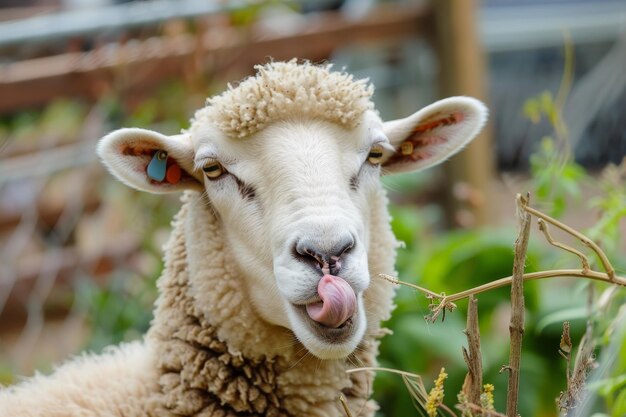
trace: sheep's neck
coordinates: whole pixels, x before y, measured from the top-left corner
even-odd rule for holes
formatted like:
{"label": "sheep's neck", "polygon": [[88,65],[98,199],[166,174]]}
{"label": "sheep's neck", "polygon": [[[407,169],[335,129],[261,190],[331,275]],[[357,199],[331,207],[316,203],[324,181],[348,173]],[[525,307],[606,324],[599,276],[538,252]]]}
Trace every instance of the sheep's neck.
{"label": "sheep's neck", "polygon": [[[373,414],[374,404],[367,400],[371,393],[372,375],[361,373],[347,376],[344,371],[352,365],[347,361],[320,361],[307,353],[288,330],[264,322],[253,312],[233,262],[218,222],[197,193],[189,193],[183,198],[184,204],[174,223],[174,230],[167,246],[165,271],[159,282],[160,297],[156,305],[154,322],[147,341],[155,341],[162,393],[155,398],[165,415],[224,415],[257,415],[278,416],[301,415],[332,416],[342,415],[338,395],[343,392],[355,410],[364,409],[364,415]],[[380,313],[388,314],[391,296],[390,287],[375,286],[368,298],[372,301],[372,322],[368,334],[379,333]],[[374,365],[378,342],[373,338],[366,338],[351,362]]]}

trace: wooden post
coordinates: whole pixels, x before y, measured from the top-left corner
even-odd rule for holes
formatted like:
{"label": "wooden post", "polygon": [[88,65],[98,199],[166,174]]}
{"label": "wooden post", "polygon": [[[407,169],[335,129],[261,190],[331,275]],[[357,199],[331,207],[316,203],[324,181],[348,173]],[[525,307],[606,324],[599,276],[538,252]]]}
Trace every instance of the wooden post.
{"label": "wooden post", "polygon": [[[446,97],[456,95],[465,95],[474,97],[483,101],[487,100],[486,85],[485,57],[476,30],[476,10],[477,0],[433,0],[432,4],[435,10],[434,42],[439,59],[440,97]],[[446,163],[447,217],[451,226],[478,226],[487,224],[489,220],[488,187],[494,171],[493,150],[491,143],[490,128],[486,126],[480,136],[473,141],[465,150]]]}

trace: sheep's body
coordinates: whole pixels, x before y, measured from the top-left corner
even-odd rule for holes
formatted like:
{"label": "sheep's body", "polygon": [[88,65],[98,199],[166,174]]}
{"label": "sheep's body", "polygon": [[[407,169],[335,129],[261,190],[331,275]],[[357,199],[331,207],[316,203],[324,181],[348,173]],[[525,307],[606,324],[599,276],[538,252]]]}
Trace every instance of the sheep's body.
{"label": "sheep's body", "polygon": [[[345,371],[355,363],[371,366],[375,363],[379,336],[383,335],[378,322],[389,317],[393,287],[376,280],[367,292],[371,326],[357,353],[347,360],[322,361],[308,354],[286,329],[270,325],[259,319],[247,302],[248,297],[219,224],[199,193],[189,192],[173,226],[171,238],[165,249],[165,268],[158,284],[160,295],[156,304],[154,320],[145,340],[110,349],[99,355],[86,355],[57,369],[51,377],[38,376],[20,385],[0,392],[0,417],[153,417],[200,416],[204,417],[251,416],[340,416],[342,412],[337,397],[342,391],[354,410],[363,410],[365,416],[374,414],[375,404],[368,400],[371,392],[372,373],[346,375]],[[395,241],[388,225],[385,197],[381,194],[380,207],[374,209],[377,255],[370,259],[371,271],[391,273],[393,268]]]}
{"label": "sheep's body", "polygon": [[[486,116],[483,105],[469,98],[453,98],[440,101],[404,119],[383,123],[373,110],[371,86],[346,74],[331,72],[329,68],[291,62],[260,66],[258,75],[208,102],[208,106],[198,111],[188,132],[171,137],[140,129],[121,129],[102,139],[98,152],[107,166],[119,179],[135,188],[158,193],[185,190],[182,208],[173,223],[173,231],[165,250],[165,268],[158,283],[159,293],[151,326],[143,341],[112,348],[97,356],[86,355],[58,368],[50,377],[37,376],[21,384],[0,391],[0,417],[163,417],[298,416],[337,417],[345,415],[338,398],[341,393],[360,416],[371,416],[377,406],[370,398],[373,376],[372,372],[345,373],[349,367],[375,365],[380,337],[386,333],[379,324],[390,317],[394,287],[376,277],[381,273],[393,274],[397,243],[390,229],[386,195],[378,179],[383,168],[387,172],[423,169],[460,150],[478,131]],[[157,179],[148,172],[153,163],[178,172],[178,180]]]}
{"label": "sheep's body", "polygon": [[86,417],[90,416],[107,417],[145,417],[149,415],[144,410],[148,399],[157,390],[157,369],[154,365],[155,357],[143,342],[135,342],[108,349],[100,355],[84,355],[71,361],[57,369],[53,376],[38,375],[17,386],[0,390],[0,417]]}
{"label": "sheep's body", "polygon": [[[232,258],[233,254],[226,244],[220,226],[199,195],[188,195],[175,227],[167,253],[165,273],[159,284],[161,296],[157,304],[154,323],[147,340],[155,342],[164,395],[160,403],[176,415],[220,416],[223,411],[228,415],[304,416],[340,416],[339,394],[342,390],[354,409],[362,408],[370,395],[372,374],[354,374],[351,380],[344,370],[353,366],[349,360],[322,361],[306,353],[291,333],[281,327],[269,325],[258,317],[247,301],[249,297]],[[370,366],[374,364],[378,343],[373,335],[380,335],[379,322],[389,316],[393,287],[380,281],[370,287],[372,324],[360,350],[352,360]],[[380,238],[387,241],[378,243],[385,248],[376,259],[372,259],[372,271],[391,272],[393,267],[395,241],[389,229],[384,202],[381,200]],[[190,242],[207,242],[206,247],[190,246]],[[208,257],[207,252],[219,255]],[[374,410],[371,403],[367,409]]]}

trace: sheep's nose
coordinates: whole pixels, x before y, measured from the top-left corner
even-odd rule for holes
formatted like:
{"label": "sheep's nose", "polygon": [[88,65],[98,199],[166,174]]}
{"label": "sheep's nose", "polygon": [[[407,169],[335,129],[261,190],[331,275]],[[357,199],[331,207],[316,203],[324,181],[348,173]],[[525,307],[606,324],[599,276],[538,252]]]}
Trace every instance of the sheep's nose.
{"label": "sheep's nose", "polygon": [[337,239],[331,244],[326,244],[322,245],[312,240],[302,239],[296,242],[294,246],[294,251],[297,258],[303,262],[308,263],[327,274],[337,275],[341,269],[343,259],[347,253],[353,249],[355,245],[355,239],[351,234],[347,234]]}

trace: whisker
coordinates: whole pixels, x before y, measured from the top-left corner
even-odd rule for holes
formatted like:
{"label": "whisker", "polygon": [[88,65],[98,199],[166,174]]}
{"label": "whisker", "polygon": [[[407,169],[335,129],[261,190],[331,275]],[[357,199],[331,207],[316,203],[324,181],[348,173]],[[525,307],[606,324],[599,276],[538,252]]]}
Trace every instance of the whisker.
{"label": "whisker", "polygon": [[285,349],[293,347],[301,344],[299,340],[294,336],[292,334],[291,340],[287,343],[280,345],[275,346],[276,348],[281,349]]}
{"label": "whisker", "polygon": [[[288,368],[290,370],[294,368],[303,361],[303,359],[307,357],[311,353],[307,350],[306,350],[305,354],[296,361],[293,365]],[[299,353],[303,350],[307,349],[306,348],[304,348],[297,352]]]}
{"label": "whisker", "polygon": [[358,368],[363,366],[362,362],[360,360],[356,355],[352,354],[347,357],[347,360],[354,368]]}
{"label": "whisker", "polygon": [[322,361],[321,359],[316,357],[317,360],[315,366],[315,373],[317,374],[319,371],[320,366],[322,365]]}

